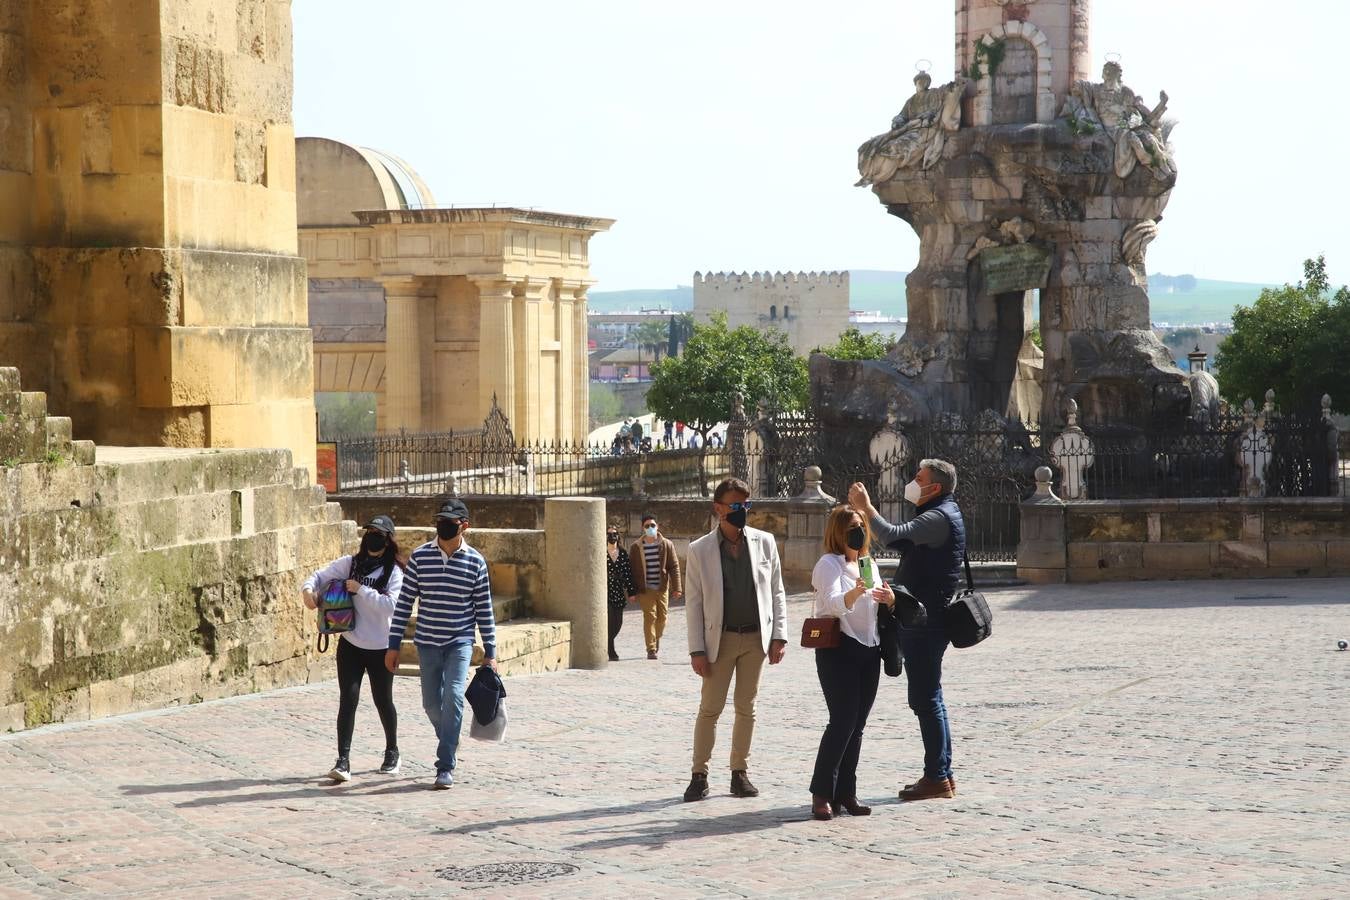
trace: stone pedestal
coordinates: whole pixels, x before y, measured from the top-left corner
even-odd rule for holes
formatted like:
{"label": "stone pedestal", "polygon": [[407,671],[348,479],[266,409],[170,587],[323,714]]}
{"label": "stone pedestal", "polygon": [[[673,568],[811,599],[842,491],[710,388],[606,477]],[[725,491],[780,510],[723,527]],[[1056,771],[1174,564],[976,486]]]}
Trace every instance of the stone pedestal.
{"label": "stone pedestal", "polygon": [[1017,577],[1032,584],[1057,584],[1066,582],[1068,565],[1067,556],[1066,505],[1051,490],[1052,471],[1047,467],[1041,467],[1036,471],[1037,486],[1035,494],[1021,505],[1020,538],[1017,551]]}
{"label": "stone pedestal", "polygon": [[561,498],[545,500],[544,525],[546,536],[546,588],[544,597],[534,604],[534,614],[541,617],[568,620],[571,624],[572,654],[571,666],[575,668],[598,669],[608,666],[607,633],[605,542],[605,501],[598,498]]}

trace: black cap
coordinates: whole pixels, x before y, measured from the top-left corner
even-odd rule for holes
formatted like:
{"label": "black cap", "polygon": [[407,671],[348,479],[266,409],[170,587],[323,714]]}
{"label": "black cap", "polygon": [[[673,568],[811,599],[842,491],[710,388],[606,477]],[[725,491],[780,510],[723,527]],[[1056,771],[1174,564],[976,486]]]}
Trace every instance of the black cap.
{"label": "black cap", "polygon": [[384,515],[376,515],[363,527],[366,529],[372,529],[380,531],[387,535],[392,537],[395,532],[395,527],[391,517]]}
{"label": "black cap", "polygon": [[458,499],[453,498],[444,501],[436,514],[436,518],[448,518],[469,519],[469,514],[468,509],[464,502]]}

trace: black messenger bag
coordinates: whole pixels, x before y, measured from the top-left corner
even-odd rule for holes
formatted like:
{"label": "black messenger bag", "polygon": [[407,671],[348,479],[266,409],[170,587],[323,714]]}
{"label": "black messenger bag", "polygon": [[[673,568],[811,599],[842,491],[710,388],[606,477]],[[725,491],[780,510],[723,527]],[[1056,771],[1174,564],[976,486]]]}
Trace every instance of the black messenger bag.
{"label": "black messenger bag", "polygon": [[967,589],[957,594],[945,608],[944,618],[949,641],[955,648],[966,648],[976,645],[990,636],[992,632],[992,614],[983,595],[975,590],[968,557],[963,554],[963,560],[967,582]]}

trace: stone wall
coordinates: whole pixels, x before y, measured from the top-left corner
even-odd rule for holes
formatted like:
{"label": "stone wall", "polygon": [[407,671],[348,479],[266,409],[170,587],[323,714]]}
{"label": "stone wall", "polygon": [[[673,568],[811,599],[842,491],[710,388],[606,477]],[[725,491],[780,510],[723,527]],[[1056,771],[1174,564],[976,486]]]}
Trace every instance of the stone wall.
{"label": "stone wall", "polygon": [[1334,498],[1193,499],[1071,502],[1058,506],[1029,504],[1023,508],[1023,546],[1019,547],[1019,575],[1038,581],[1093,582],[1097,581],[1324,576],[1350,574],[1350,500]]}
{"label": "stone wall", "polygon": [[[748,524],[776,535],[788,590],[808,589],[811,570],[822,552],[823,524],[829,505],[755,499]],[[641,535],[641,517],[649,513],[657,517],[664,535],[672,540],[684,565],[689,543],[713,529],[711,499],[607,498],[606,521],[619,524],[626,545]],[[336,495],[333,499],[341,504],[344,516],[362,523],[377,514],[389,514],[400,526],[430,523],[443,498],[439,496],[387,495],[352,495]],[[544,529],[544,497],[466,497],[475,529]],[[603,534],[597,534],[596,541],[603,541]]]}
{"label": "stone wall", "polygon": [[108,444],[289,448],[298,464],[314,471],[312,341],[306,322],[304,262],[297,256],[290,5],[288,0],[150,0],[115,4],[90,0],[8,0],[0,6],[0,358],[22,370],[29,386],[47,392],[53,408],[73,417],[77,435]]}
{"label": "stone wall", "polygon": [[298,600],[303,577],[354,543],[355,533],[340,521],[340,512],[282,450],[193,450],[154,448],[100,448],[71,438],[70,419],[45,416],[46,397],[21,390],[16,369],[0,369],[0,565],[6,573],[0,588],[0,730],[13,730],[236,694],[331,677],[331,657],[314,657],[314,617]]}

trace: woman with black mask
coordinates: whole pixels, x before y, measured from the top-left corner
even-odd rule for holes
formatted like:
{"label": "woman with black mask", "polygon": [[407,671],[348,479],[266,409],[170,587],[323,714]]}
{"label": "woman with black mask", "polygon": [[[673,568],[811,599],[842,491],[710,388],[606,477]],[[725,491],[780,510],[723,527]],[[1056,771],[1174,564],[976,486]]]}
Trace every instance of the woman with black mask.
{"label": "woman with black mask", "polygon": [[333,581],[344,581],[356,607],[354,629],[340,634],[336,658],[340,697],[337,721],[338,758],[327,776],[337,783],[351,781],[349,756],[362,679],[369,675],[371,694],[385,733],[385,753],[379,773],[396,775],[401,767],[397,739],[397,716],[393,700],[393,674],[384,665],[391,620],[403,580],[403,563],[398,559],[399,549],[394,539],[394,524],[388,516],[377,515],[364,527],[360,550],[353,555],[341,557],[307,577],[303,587],[303,600],[309,609],[317,608],[316,590]]}
{"label": "woman with black mask", "polygon": [[607,529],[607,563],[608,641],[609,661],[618,661],[619,657],[615,647],[615,640],[622,627],[624,611],[628,603],[635,600],[635,589],[629,554],[619,543],[619,528],[611,524]]}
{"label": "woman with black mask", "polygon": [[854,816],[868,815],[872,809],[858,802],[856,773],[861,751],[862,736],[877,693],[882,662],[877,621],[877,604],[894,602],[892,588],[882,579],[872,588],[859,560],[868,555],[871,534],[866,520],[856,509],[842,504],[833,509],[827,521],[824,538],[825,552],[814,568],[811,581],[815,590],[814,617],[834,616],[841,621],[838,647],[815,649],[816,668],[830,718],[820,743],[811,783],[813,818],[828,821],[842,809]]}

